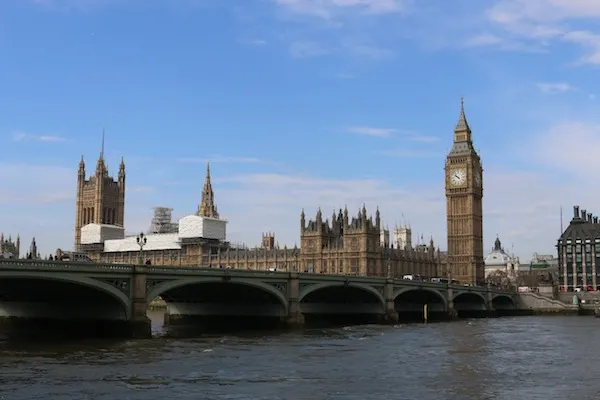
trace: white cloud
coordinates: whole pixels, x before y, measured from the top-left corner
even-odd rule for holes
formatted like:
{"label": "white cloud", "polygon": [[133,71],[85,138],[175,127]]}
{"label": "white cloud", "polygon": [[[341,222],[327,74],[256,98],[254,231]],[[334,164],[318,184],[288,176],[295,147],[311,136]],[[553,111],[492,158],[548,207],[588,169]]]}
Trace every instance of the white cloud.
{"label": "white cloud", "polygon": [[[525,40],[546,44],[552,41],[568,42],[578,44],[587,49],[587,54],[578,60],[578,64],[591,64],[600,65],[600,33],[572,28],[569,23],[575,20],[582,21],[600,22],[600,2],[587,0],[500,0],[487,10],[487,18],[497,26],[502,28],[507,35]],[[495,43],[490,41],[489,45],[503,44],[502,40]]]}
{"label": "white cloud", "polygon": [[383,128],[379,128],[363,126],[355,126],[347,128],[348,132],[366,136],[370,136],[384,138],[392,136],[396,129]]}
{"label": "white cloud", "polygon": [[294,13],[310,15],[326,19],[329,19],[342,12],[350,10],[370,14],[383,14],[400,12],[405,10],[407,0],[273,0],[276,4]]}
{"label": "white cloud", "polygon": [[[555,170],[571,173],[575,177],[579,177],[582,173],[586,176],[594,176],[600,174],[600,125],[591,125],[578,122],[570,122],[555,126],[535,137],[533,145],[537,150],[534,155],[540,163]],[[588,188],[596,186],[588,184],[584,186]],[[585,193],[581,188],[578,192]]]}
{"label": "white cloud", "polygon": [[536,85],[540,91],[546,94],[559,94],[574,90],[574,87],[567,83],[537,83]]}
{"label": "white cloud", "polygon": [[13,141],[17,142],[29,140],[45,142],[63,142],[67,140],[63,137],[51,135],[41,135],[33,134],[22,132],[15,132],[12,136]]}

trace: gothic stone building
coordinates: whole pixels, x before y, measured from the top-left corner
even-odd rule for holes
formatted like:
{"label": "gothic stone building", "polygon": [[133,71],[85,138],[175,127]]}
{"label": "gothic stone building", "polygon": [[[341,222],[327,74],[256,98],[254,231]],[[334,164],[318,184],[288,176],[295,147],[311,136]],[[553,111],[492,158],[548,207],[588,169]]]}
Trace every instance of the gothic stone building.
{"label": "gothic stone building", "polygon": [[445,173],[447,208],[448,262],[451,270],[452,278],[466,284],[483,284],[485,279],[485,272],[483,252],[482,199],[483,195],[482,166],[480,158],[474,148],[472,137],[472,133],[466,118],[462,101],[461,102],[461,109],[458,122],[454,130],[454,140],[453,145],[446,159]]}
{"label": "gothic stone building", "polygon": [[20,254],[20,237],[18,234],[15,241],[14,239],[13,241],[12,236],[5,238],[4,234],[0,232],[0,257],[5,258],[19,258]]}
{"label": "gothic stone building", "polygon": [[597,268],[600,264],[600,225],[597,218],[584,210],[580,211],[579,206],[574,206],[574,215],[569,225],[562,234],[558,240],[557,246],[558,252],[558,279],[561,291],[571,291],[575,288],[579,288],[591,290],[596,290],[600,284],[600,270]]}
{"label": "gothic stone building", "polygon": [[[347,209],[333,216],[331,223],[327,220],[323,221],[321,211],[317,212],[316,219],[307,222],[303,211],[301,216],[300,231],[301,248],[280,248],[276,245],[274,233],[263,234],[261,247],[251,249],[232,246],[226,241],[225,228],[226,221],[220,218],[215,204],[209,166],[207,167],[205,183],[202,192],[202,198],[195,215],[182,218],[179,222],[178,233],[147,234],[147,242],[143,249],[143,259],[154,265],[197,266],[258,270],[276,270],[336,274],[385,275],[420,274],[426,276],[437,276],[442,260],[439,250],[435,251],[432,240],[429,246],[414,249],[410,246],[400,249],[382,246],[380,242],[381,226],[379,211],[377,211],[375,221],[367,216],[366,208],[362,208],[356,217],[349,218]],[[120,232],[123,237],[107,239],[100,236],[92,240],[78,236],[81,250],[86,252],[94,261],[112,263],[138,263],[139,249],[134,237],[125,238],[121,227],[112,227],[96,218],[93,222],[82,227],[84,233],[88,230]],[[106,175],[100,160],[95,181]],[[124,182],[124,169],[122,165],[123,178],[117,182],[118,194],[124,194],[124,185],[121,190],[120,182]],[[95,208],[84,215],[96,216]],[[100,205],[109,209],[114,203],[107,203]],[[121,212],[118,219],[105,221],[122,222]]]}
{"label": "gothic stone building", "polygon": [[121,161],[117,180],[114,180],[108,173],[108,169],[104,160],[104,143],[101,152],[97,162],[95,174],[86,180],[86,170],[83,155],[79,164],[77,186],[76,205],[75,238],[75,251],[81,250],[81,228],[88,224],[96,224],[123,227],[124,223],[125,193],[125,165],[123,159]]}

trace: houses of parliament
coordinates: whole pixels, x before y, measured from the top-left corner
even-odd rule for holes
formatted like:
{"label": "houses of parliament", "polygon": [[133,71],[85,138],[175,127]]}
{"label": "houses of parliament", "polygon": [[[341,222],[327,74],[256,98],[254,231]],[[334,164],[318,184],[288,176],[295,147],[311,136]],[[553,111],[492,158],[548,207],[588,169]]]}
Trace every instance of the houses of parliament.
{"label": "houses of parliament", "polygon": [[75,228],[75,247],[77,251],[86,253],[93,261],[107,263],[137,263],[139,255],[143,253],[143,261],[153,265],[178,266],[195,266],[257,270],[270,270],[333,274],[385,276],[401,277],[406,274],[418,274],[426,277],[451,276],[463,283],[480,283],[484,280],[482,225],[482,171],[481,162],[473,146],[471,131],[461,103],[459,119],[454,131],[454,142],[446,160],[446,180],[448,252],[441,252],[432,239],[426,244],[412,245],[410,228],[394,229],[394,241],[390,244],[390,232],[383,227],[379,209],[372,217],[364,206],[351,214],[347,208],[334,211],[330,218],[325,217],[319,208],[313,218],[307,218],[303,209],[299,219],[300,248],[278,247],[274,233],[263,234],[260,247],[252,248],[232,245],[226,238],[226,220],[219,215],[211,182],[211,173],[208,165],[200,203],[195,214],[184,217],[176,223],[166,221],[147,234],[142,253],[135,237],[126,237],[124,230],[126,176],[124,160],[121,160],[116,180],[110,176],[101,151],[93,176],[87,177],[83,158],[79,163]]}

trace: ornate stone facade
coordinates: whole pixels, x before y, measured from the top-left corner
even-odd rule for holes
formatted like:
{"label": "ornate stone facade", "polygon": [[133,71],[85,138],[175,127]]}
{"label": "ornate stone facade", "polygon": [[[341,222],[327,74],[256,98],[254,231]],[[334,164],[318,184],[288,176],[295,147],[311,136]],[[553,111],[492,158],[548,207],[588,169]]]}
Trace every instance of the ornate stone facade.
{"label": "ornate stone facade", "polygon": [[15,241],[10,234],[6,239],[3,233],[0,233],[0,256],[6,258],[10,257],[15,258],[19,258],[20,254],[20,237],[18,234]]}
{"label": "ornate stone facade", "polygon": [[[315,273],[390,276],[400,277],[405,274],[418,274],[429,277],[437,276],[442,267],[443,258],[431,241],[429,246],[420,246],[414,249],[409,244],[401,249],[386,246],[381,244],[381,221],[378,209],[374,221],[372,217],[367,218],[367,211],[364,206],[355,217],[349,218],[347,209],[333,215],[331,222],[322,219],[321,210],[317,212],[315,219],[307,222],[303,210],[300,220],[300,238],[301,248],[278,247],[273,233],[262,234],[261,248],[236,247],[227,242],[202,238],[184,238],[179,240],[174,248],[149,250],[143,250],[143,261],[156,265],[185,266],[205,266],[217,268],[233,268],[238,269],[292,271]],[[102,244],[82,246],[87,254],[95,261],[111,263],[138,263],[139,251],[129,251],[107,252]],[[210,176],[210,171],[207,167],[207,174],[197,215],[212,218],[218,217]]]}
{"label": "ornate stone facade", "polygon": [[473,146],[472,133],[465,116],[464,107],[461,100],[461,109],[459,119],[454,131],[454,141],[453,146],[446,159],[445,174],[447,206],[448,262],[451,270],[452,278],[466,284],[483,284],[485,280],[485,273],[483,253],[482,200],[483,195],[482,166],[480,158]]}
{"label": "ornate stone facade", "polygon": [[89,223],[123,226],[124,222],[125,194],[125,165],[123,159],[121,161],[117,180],[114,180],[108,173],[108,169],[104,160],[104,136],[102,142],[102,149],[97,162],[95,174],[86,180],[86,170],[83,155],[79,164],[76,201],[75,242],[75,251],[81,250],[81,228]]}
{"label": "ornate stone facade", "polygon": [[300,257],[303,270],[307,272],[354,275],[388,276],[399,277],[406,274],[417,274],[427,277],[437,276],[443,271],[440,251],[435,249],[432,239],[429,246],[421,247],[414,249],[410,246],[400,249],[385,246],[381,241],[381,224],[380,211],[376,210],[375,219],[367,217],[367,209],[364,205],[355,217],[350,218],[347,208],[332,215],[331,222],[327,218],[324,222],[321,210],[318,210],[314,220],[306,222],[304,210],[301,215],[301,246]]}

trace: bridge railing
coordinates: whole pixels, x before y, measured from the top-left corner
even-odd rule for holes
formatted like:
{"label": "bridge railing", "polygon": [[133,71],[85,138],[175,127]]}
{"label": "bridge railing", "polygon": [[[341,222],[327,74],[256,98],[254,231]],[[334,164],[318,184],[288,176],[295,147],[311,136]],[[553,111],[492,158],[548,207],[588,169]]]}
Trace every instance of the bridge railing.
{"label": "bridge railing", "polygon": [[0,269],[4,269],[8,268],[15,269],[26,269],[45,270],[49,269],[58,270],[103,270],[119,272],[131,272],[133,268],[131,265],[108,264],[92,263],[84,263],[60,261],[40,260],[5,259],[0,259]]}

